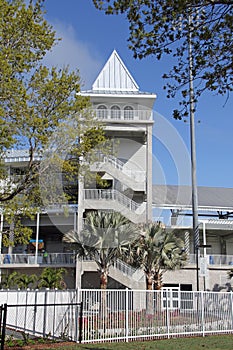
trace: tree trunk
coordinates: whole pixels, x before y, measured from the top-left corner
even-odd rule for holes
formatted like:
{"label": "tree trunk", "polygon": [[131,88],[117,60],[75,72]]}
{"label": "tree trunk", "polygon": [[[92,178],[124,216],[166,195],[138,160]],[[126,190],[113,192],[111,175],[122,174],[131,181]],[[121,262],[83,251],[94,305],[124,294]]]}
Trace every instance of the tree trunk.
{"label": "tree trunk", "polygon": [[163,285],[162,282],[162,272],[158,271],[156,271],[154,275],[154,284],[156,292],[156,299],[155,304],[156,312],[159,313],[161,312],[162,304],[162,290],[161,290]]}
{"label": "tree trunk", "polygon": [[100,279],[100,288],[103,289],[107,289],[108,275],[107,271],[106,270],[102,270],[101,272]]}
{"label": "tree trunk", "polygon": [[146,314],[148,315],[152,315],[154,313],[153,300],[153,294],[154,296],[153,288],[153,284],[154,280],[153,279],[153,275],[152,273],[148,273],[146,276],[146,290],[147,288],[146,295]]}
{"label": "tree trunk", "polygon": [[102,270],[101,272],[100,279],[101,297],[100,308],[100,315],[102,322],[101,321],[103,330],[107,329],[106,328],[107,312],[107,296],[106,292],[108,279],[108,274],[106,270]]}
{"label": "tree trunk", "polygon": [[158,271],[156,273],[155,271],[154,277],[154,281],[155,289],[157,290],[161,290],[163,286],[162,279],[163,275],[162,272]]}
{"label": "tree trunk", "polygon": [[148,273],[146,276],[146,289],[149,290],[153,290],[153,284],[154,282],[153,275],[152,273]]}

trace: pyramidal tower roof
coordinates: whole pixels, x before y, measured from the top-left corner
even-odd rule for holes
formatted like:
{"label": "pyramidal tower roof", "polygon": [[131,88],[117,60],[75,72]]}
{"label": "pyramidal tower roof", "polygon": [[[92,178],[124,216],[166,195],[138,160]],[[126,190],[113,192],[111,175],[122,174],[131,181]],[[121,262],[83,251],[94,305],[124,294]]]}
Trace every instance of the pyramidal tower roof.
{"label": "pyramidal tower roof", "polygon": [[114,50],[92,86],[92,91],[102,91],[117,92],[115,91],[124,92],[135,92],[139,91],[139,87],[131,75],[121,59],[115,49]]}

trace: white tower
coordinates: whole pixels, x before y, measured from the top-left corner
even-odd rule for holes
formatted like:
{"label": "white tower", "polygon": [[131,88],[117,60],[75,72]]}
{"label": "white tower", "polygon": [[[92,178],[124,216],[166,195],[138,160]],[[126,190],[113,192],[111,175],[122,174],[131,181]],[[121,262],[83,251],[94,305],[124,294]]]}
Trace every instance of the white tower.
{"label": "white tower", "polygon": [[100,162],[93,170],[100,172],[103,177],[109,181],[109,189],[91,188],[80,188],[81,192],[79,206],[79,222],[80,226],[84,212],[91,209],[96,210],[112,210],[120,212],[134,223],[148,222],[152,220],[152,144],[153,106],[156,96],[155,94],[141,92],[138,86],[119,56],[117,52],[114,50],[95,81],[90,91],[84,91],[80,94],[84,96],[89,96],[94,110],[98,119],[104,123],[107,136],[112,139],[113,150],[113,154],[107,157],[100,158]]}

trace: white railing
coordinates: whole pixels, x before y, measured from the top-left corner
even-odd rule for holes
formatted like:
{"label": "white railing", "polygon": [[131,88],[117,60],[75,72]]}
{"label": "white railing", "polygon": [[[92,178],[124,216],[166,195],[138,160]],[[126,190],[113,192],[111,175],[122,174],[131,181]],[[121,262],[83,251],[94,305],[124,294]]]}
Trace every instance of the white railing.
{"label": "white railing", "polygon": [[105,163],[109,164],[115,168],[121,171],[126,175],[134,180],[134,181],[139,182],[144,182],[146,178],[146,172],[141,170],[131,169],[126,166],[122,161],[117,158],[113,156],[106,156],[102,154],[99,154],[98,159],[99,157],[99,161]]}
{"label": "white railing", "polygon": [[79,204],[63,203],[52,203],[54,204],[49,204],[42,208],[40,209],[43,211],[49,212],[68,211],[66,210],[73,212],[77,211],[78,205]]}
{"label": "white railing", "polygon": [[[11,264],[27,264],[32,265],[30,264],[61,265],[74,265],[76,260],[76,253],[48,253],[48,257],[43,257],[43,254],[38,254],[37,258],[34,254],[9,254],[0,254],[0,265]],[[209,267],[214,266],[222,266],[226,267],[233,268],[233,255],[207,255],[207,262]],[[113,266],[120,271],[128,276],[132,276],[137,270],[124,262],[122,260],[118,259]],[[188,254],[187,265],[192,264],[196,264],[196,254]],[[89,260],[88,258],[84,260]]]}
{"label": "white railing", "polygon": [[[226,266],[226,265],[233,268],[233,255],[218,255],[215,254],[211,255],[206,255],[207,259],[207,262],[209,266],[213,265],[222,266]],[[189,254],[188,261],[189,264],[196,264],[196,255],[194,254]]]}
{"label": "white railing", "polygon": [[76,255],[73,253],[48,253],[48,256],[44,257],[42,254],[38,254],[37,256],[33,254],[1,254],[0,257],[0,261],[1,265],[10,264],[26,264],[31,265],[35,264],[52,265],[74,265],[76,260]]}
{"label": "white railing", "polygon": [[84,199],[87,200],[101,200],[112,201],[116,201],[123,206],[130,210],[135,212],[142,204],[137,203],[126,196],[120,192],[116,190],[112,190],[94,189],[85,189],[84,192]]}
{"label": "white railing", "polygon": [[121,110],[101,109],[93,109],[94,112],[97,118],[101,120],[116,121],[122,120],[129,121],[133,121],[137,120],[141,121],[146,120],[153,120],[153,115],[151,110],[129,110],[131,111]]}
{"label": "white railing", "polygon": [[[118,259],[116,260],[115,260],[112,266],[115,269],[119,271],[125,275],[136,280],[137,281],[142,277],[140,273],[141,271],[144,275],[143,270],[139,270],[131,266],[119,259]],[[82,260],[86,262],[94,262],[95,260],[90,258],[87,256],[85,257],[83,257]],[[138,271],[139,273],[137,273]]]}
{"label": "white railing", "polygon": [[[233,293],[181,291],[177,288],[167,288],[160,291],[130,290],[96,290],[92,289],[57,291],[48,290],[30,291],[0,291],[1,303],[10,306],[7,313],[7,326],[13,329],[24,331],[24,333],[34,335],[49,334],[53,337],[61,337],[61,324],[64,324],[65,334],[69,336],[69,340],[78,341],[77,312],[72,314],[70,303],[76,303],[82,301],[83,310],[82,327],[82,343],[118,341],[129,341],[191,336],[204,336],[212,334],[233,334]],[[48,310],[45,306],[51,303],[52,307]],[[41,308],[33,307],[40,304]]]}
{"label": "white railing", "polygon": [[124,274],[131,277],[137,270],[138,269],[136,269],[119,259],[118,259],[114,262],[113,267],[120,271]]}

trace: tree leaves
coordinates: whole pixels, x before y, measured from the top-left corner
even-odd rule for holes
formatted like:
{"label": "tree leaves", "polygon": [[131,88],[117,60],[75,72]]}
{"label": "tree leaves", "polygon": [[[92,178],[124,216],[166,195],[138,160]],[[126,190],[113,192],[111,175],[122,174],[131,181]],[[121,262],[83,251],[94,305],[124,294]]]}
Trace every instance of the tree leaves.
{"label": "tree leaves", "polygon": [[[232,33],[233,25],[233,2],[225,0],[216,1],[162,0],[147,1],[147,0],[134,1],[122,0],[92,0],[97,8],[104,11],[107,14],[113,14],[124,13],[129,21],[129,25],[130,35],[128,39],[129,43],[129,47],[133,52],[135,58],[141,59],[151,55],[156,57],[159,61],[164,55],[172,55],[174,64],[168,73],[164,74],[164,78],[168,79],[167,88],[167,97],[175,98],[181,89],[189,84],[189,64],[188,60],[189,42],[189,36],[191,39],[193,67],[192,68],[192,74],[195,85],[196,99],[206,90],[212,91],[218,94],[227,96],[233,89],[233,80],[232,75],[233,61],[232,63],[233,51]],[[187,111],[190,103],[188,93],[180,101],[179,119],[187,115]]]}
{"label": "tree leaves", "polygon": [[[64,172],[67,178],[78,176],[81,167],[79,159],[94,151],[94,147],[104,143],[105,139],[103,129],[90,109],[90,102],[88,98],[80,95],[80,76],[78,71],[70,71],[67,66],[61,69],[44,66],[42,61],[48,51],[52,49],[57,40],[51,25],[44,19],[43,0],[30,1],[27,5],[23,0],[0,0],[0,201],[4,210],[5,223],[10,223],[14,218],[14,242],[9,237],[9,230],[4,231],[4,243],[9,246],[15,243],[24,243],[30,236],[29,230],[23,228],[20,222],[22,215],[34,214],[40,206],[71,199],[62,181],[62,193],[54,191],[54,197],[43,197],[44,190],[50,195],[54,189],[41,186],[46,183],[46,170],[53,178],[55,171],[59,171],[59,177]],[[10,158],[25,159],[19,164],[11,163]],[[75,191],[77,192],[77,181],[76,179]],[[16,174],[20,169],[20,175]],[[85,169],[87,172],[87,163]]]}

